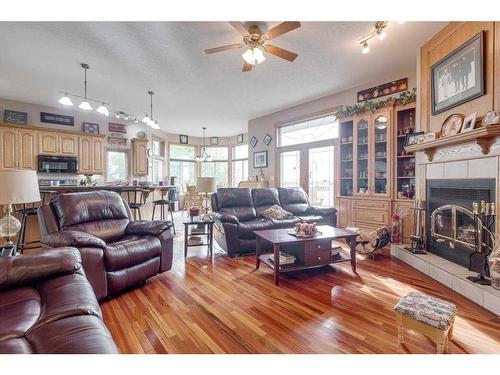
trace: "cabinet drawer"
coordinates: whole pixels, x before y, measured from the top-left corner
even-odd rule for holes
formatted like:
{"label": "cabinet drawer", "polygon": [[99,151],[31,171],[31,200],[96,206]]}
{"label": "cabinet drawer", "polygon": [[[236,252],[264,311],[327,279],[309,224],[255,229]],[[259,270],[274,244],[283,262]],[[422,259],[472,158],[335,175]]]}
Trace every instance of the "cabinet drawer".
{"label": "cabinet drawer", "polygon": [[353,211],[353,221],[359,221],[366,222],[376,224],[382,224],[380,225],[388,224],[388,212],[386,211],[369,210],[363,209],[356,209],[356,207]]}
{"label": "cabinet drawer", "polygon": [[354,201],[353,202],[353,207],[354,209],[359,208],[370,209],[385,210],[389,210],[389,202],[387,201],[367,200],[356,200]]}
{"label": "cabinet drawer", "polygon": [[310,251],[306,251],[305,255],[304,264],[306,266],[325,265],[330,263],[331,261],[331,251],[330,249],[324,250],[316,249],[318,250]]}
{"label": "cabinet drawer", "polygon": [[305,244],[305,250],[306,252],[311,251],[315,252],[313,251],[331,250],[331,240],[326,239],[326,240],[306,241]]}

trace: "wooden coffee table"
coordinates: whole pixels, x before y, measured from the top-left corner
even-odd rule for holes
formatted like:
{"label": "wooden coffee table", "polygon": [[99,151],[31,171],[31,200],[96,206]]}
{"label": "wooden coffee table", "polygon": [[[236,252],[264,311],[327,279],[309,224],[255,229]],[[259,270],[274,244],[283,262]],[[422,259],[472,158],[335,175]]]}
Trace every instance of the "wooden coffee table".
{"label": "wooden coffee table", "polygon": [[[296,237],[290,234],[294,228],[275,229],[255,231],[256,239],[256,269],[259,269],[261,261],[274,270],[274,280],[276,285],[279,285],[280,273],[295,271],[313,268],[323,267],[334,263],[350,261],[353,272],[356,272],[356,238],[359,233],[351,230],[333,227],[324,225],[318,227],[319,234],[313,237],[305,238]],[[332,257],[331,252],[331,242],[334,240],[342,240],[346,240],[350,246],[350,257],[338,256]],[[280,265],[280,250],[292,254],[297,258],[293,264],[288,264]],[[273,246],[274,254],[261,254],[262,240],[270,242]]]}

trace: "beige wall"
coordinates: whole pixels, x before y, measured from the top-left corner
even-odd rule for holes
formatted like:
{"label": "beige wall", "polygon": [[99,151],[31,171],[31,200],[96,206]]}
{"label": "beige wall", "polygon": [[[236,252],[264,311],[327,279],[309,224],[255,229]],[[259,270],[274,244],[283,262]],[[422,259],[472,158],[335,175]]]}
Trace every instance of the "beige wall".
{"label": "beige wall", "polygon": [[[276,125],[292,121],[295,119],[322,112],[344,105],[351,105],[356,103],[357,92],[361,90],[408,76],[409,88],[417,87],[416,70],[389,75],[374,82],[367,83],[342,92],[323,97],[298,105],[258,118],[250,120],[248,124],[248,140],[255,136],[258,142],[254,150],[249,144],[249,177],[255,177],[260,171],[253,168],[253,152],[268,150],[268,167],[263,170],[265,177],[269,182],[269,186],[275,186],[277,177],[276,174]],[[262,141],[266,134],[270,134],[273,139],[270,145],[266,146]]]}

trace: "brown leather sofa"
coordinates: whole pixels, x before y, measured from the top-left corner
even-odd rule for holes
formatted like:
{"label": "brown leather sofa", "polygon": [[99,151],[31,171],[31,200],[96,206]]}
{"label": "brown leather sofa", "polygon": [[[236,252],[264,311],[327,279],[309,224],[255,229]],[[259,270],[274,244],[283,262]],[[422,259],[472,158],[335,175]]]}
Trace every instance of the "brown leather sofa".
{"label": "brown leather sofa", "polygon": [[87,280],[83,271],[79,251],[74,248],[62,248],[20,256],[0,258],[0,354],[19,354],[42,353],[46,354],[79,353],[118,353],[117,347],[102,320],[101,311],[91,286]]}
{"label": "brown leather sofa", "polygon": [[[211,197],[211,202],[215,224],[214,236],[219,245],[230,255],[236,255],[255,252],[255,236],[254,231],[261,230],[283,228],[292,228],[297,222],[304,222],[330,225],[335,227],[337,222],[336,209],[332,207],[323,207],[311,206],[307,195],[302,189],[272,188],[249,189],[243,188],[220,188]],[[293,214],[291,218],[280,220],[267,219],[261,216],[262,211],[274,205],[278,205]],[[270,244],[263,242],[263,249],[270,248]]]}
{"label": "brown leather sofa", "polygon": [[165,221],[133,221],[129,207],[117,193],[109,191],[87,192],[58,194],[50,203],[39,208],[38,214],[43,244],[48,247],[72,246],[78,248],[81,254],[85,272],[94,290],[98,300],[117,293],[157,274],[171,269],[172,263],[173,246],[172,223]]}

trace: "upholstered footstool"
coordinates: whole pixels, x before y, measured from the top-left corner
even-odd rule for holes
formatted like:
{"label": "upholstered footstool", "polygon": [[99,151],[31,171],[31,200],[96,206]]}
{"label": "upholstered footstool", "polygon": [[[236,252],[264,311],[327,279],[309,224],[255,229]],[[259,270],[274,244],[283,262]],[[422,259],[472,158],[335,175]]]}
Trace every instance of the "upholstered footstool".
{"label": "upholstered footstool", "polygon": [[413,329],[431,338],[436,342],[437,348],[437,353],[440,354],[444,352],[446,348],[448,339],[452,337],[454,322],[457,310],[454,304],[430,296],[415,292],[411,292],[400,299],[394,308],[396,314],[396,318],[398,331],[398,351],[402,343],[404,343],[404,329]]}

